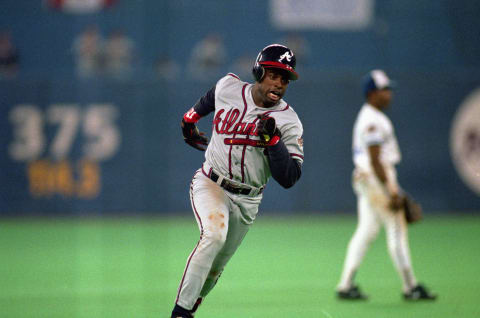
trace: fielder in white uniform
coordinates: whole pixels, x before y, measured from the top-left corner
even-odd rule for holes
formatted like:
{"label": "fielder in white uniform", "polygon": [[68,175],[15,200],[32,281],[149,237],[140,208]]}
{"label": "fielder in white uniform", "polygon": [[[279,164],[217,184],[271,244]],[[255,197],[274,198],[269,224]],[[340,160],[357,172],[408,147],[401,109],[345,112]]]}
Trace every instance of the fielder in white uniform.
{"label": "fielder in white uniform", "polygon": [[397,181],[395,165],[399,163],[402,158],[392,123],[383,111],[389,106],[392,96],[391,87],[392,83],[383,70],[373,70],[364,78],[364,90],[366,101],[359,112],[353,128],[353,159],[355,167],[352,181],[357,200],[358,223],[357,228],[349,244],[341,278],[337,288],[337,296],[341,299],[363,299],[367,298],[354,283],[354,277],[371,242],[376,238],[381,226],[385,227],[389,252],[395,266],[402,280],[404,298],[408,300],[427,299],[435,299],[434,295],[430,294],[425,287],[418,283],[413,271],[408,244],[407,225],[403,209],[403,198],[402,191]]}
{"label": "fielder in white uniform", "polygon": [[[181,280],[171,318],[188,318],[193,316],[199,305],[215,285],[225,266],[239,246],[256,217],[264,188],[271,176],[286,189],[293,186],[300,177],[303,160],[303,127],[294,109],[282,99],[290,80],[295,80],[299,77],[295,70],[295,56],[289,48],[277,44],[268,46],[259,53],[253,69],[253,74],[256,80],[255,85],[242,81],[235,75],[230,73],[218,81],[183,117],[182,128],[185,141],[190,145],[200,150],[205,150],[204,145],[208,144],[203,165],[194,175],[190,188],[190,200],[200,232],[200,240],[188,258],[184,273]],[[212,136],[210,142],[198,130],[195,125],[198,119],[214,111]]]}

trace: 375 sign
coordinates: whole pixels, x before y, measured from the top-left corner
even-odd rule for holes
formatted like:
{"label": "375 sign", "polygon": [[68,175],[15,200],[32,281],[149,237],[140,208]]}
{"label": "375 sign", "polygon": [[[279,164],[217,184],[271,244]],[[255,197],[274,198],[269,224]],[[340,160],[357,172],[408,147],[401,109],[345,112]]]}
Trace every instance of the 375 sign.
{"label": "375 sign", "polygon": [[33,197],[50,197],[57,194],[64,196],[89,199],[98,196],[101,189],[101,174],[100,163],[113,157],[118,151],[121,145],[121,134],[116,124],[116,120],[120,114],[114,104],[90,104],[83,107],[77,104],[53,104],[44,109],[32,104],[18,104],[13,107],[9,114],[9,118],[13,131],[13,137],[8,147],[8,154],[13,161],[26,163],[26,169],[29,191]]}

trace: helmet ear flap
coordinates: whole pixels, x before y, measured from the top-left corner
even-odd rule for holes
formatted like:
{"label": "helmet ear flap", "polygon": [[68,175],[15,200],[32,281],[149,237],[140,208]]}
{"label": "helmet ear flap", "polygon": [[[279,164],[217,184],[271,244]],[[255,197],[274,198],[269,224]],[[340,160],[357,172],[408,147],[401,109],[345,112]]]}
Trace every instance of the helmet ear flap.
{"label": "helmet ear flap", "polygon": [[265,70],[263,66],[261,66],[257,61],[254,66],[252,70],[252,73],[254,77],[257,82],[261,82],[265,74]]}
{"label": "helmet ear flap", "polygon": [[261,82],[262,79],[264,75],[265,71],[263,67],[260,63],[260,58],[261,60],[263,50],[258,54],[253,67],[252,69],[252,73],[254,78],[257,82]]}

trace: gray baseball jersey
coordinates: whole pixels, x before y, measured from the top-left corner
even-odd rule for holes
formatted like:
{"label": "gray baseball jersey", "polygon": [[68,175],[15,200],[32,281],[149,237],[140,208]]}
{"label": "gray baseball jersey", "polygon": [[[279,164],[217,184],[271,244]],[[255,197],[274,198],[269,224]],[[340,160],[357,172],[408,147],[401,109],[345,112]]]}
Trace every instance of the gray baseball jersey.
{"label": "gray baseball jersey", "polygon": [[276,124],[282,135],[282,140],[290,154],[294,158],[303,164],[303,127],[294,109],[282,99],[275,107],[267,108],[258,107],[254,102],[251,93],[253,85],[242,81],[234,74],[230,73],[218,81],[215,93],[215,112],[211,140],[206,151],[204,169],[212,168],[225,177],[254,187],[264,187],[271,175],[266,156],[263,154],[264,148],[257,145],[260,138],[257,134],[256,128],[258,116],[266,113],[275,119]]}

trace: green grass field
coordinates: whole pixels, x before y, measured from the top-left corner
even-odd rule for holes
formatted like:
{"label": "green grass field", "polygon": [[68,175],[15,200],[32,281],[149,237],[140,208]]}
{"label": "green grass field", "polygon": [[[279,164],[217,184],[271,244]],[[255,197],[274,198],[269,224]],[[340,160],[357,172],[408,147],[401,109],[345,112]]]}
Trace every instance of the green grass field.
{"label": "green grass field", "polygon": [[[406,303],[401,299],[400,281],[389,258],[383,232],[372,246],[357,276],[357,282],[370,297],[369,301],[360,303],[340,302],[334,296],[334,289],[340,274],[346,246],[355,227],[355,217],[322,216],[277,217],[260,215],[240,248],[228,265],[218,284],[198,311],[197,317],[212,318],[324,317],[329,318],[356,317],[480,317],[480,217],[462,216],[427,216],[425,220],[410,228],[410,243],[415,271],[419,280],[426,283],[440,297],[434,303]],[[0,317],[169,317],[186,259],[198,239],[197,226],[193,218],[135,218],[83,220],[54,219],[44,220],[0,220]]]}

